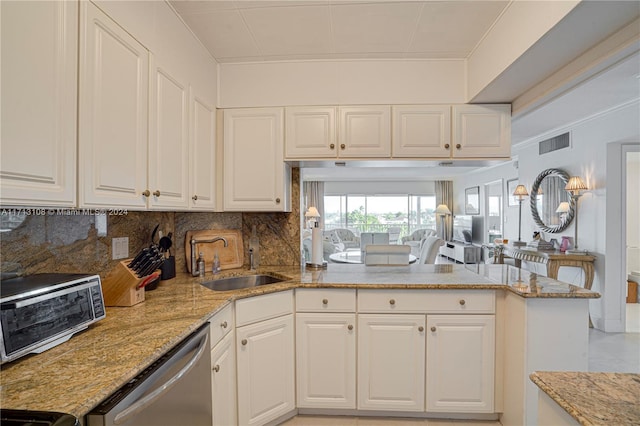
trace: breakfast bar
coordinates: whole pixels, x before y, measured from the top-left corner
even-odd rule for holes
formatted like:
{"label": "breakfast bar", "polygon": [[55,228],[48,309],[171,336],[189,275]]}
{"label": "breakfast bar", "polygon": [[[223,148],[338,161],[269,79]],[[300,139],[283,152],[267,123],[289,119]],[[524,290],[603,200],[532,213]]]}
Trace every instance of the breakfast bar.
{"label": "breakfast bar", "polygon": [[[2,366],[2,386],[0,392],[3,408],[56,411],[83,418],[88,412],[191,333],[231,304],[273,294],[296,294],[311,290],[346,290],[359,299],[353,314],[361,317],[361,327],[351,332],[365,333],[366,318],[380,317],[366,312],[400,313],[404,310],[426,312],[427,323],[440,317],[449,318],[456,312],[466,319],[486,318],[492,340],[487,353],[490,358],[481,360],[491,366],[490,373],[489,404],[481,409],[472,409],[461,418],[498,419],[505,424],[533,423],[537,414],[537,401],[525,380],[536,369],[587,370],[587,333],[588,299],[600,297],[597,293],[505,265],[412,265],[401,267],[374,267],[332,264],[326,270],[308,270],[298,267],[261,267],[258,272],[280,278],[282,282],[229,291],[213,291],[200,284],[214,279],[251,274],[257,271],[230,270],[200,278],[182,274],[171,280],[161,282],[157,289],[147,292],[145,301],[134,306],[107,308],[107,317],[66,342],[43,353],[29,356]],[[555,352],[564,356],[551,358],[544,355],[544,350],[552,341]],[[403,410],[377,411],[389,416],[406,414]],[[437,416],[437,410],[426,410],[421,416]],[[525,346],[542,348],[531,352],[525,357]],[[296,406],[291,415],[303,411]],[[375,303],[387,303],[377,309]],[[430,315],[431,311],[448,315]],[[58,392],[49,392],[55,384]],[[429,332],[429,325],[421,335]]]}

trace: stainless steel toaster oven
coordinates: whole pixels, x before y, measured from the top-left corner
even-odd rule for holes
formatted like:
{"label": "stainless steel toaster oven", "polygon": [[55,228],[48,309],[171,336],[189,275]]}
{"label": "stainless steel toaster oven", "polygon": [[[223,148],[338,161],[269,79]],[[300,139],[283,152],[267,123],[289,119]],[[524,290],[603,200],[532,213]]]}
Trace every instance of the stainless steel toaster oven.
{"label": "stainless steel toaster oven", "polygon": [[39,353],[68,340],[74,334],[85,329],[91,324],[105,317],[106,313],[99,275],[49,273],[9,279],[0,281],[0,356],[2,364],[31,353]]}

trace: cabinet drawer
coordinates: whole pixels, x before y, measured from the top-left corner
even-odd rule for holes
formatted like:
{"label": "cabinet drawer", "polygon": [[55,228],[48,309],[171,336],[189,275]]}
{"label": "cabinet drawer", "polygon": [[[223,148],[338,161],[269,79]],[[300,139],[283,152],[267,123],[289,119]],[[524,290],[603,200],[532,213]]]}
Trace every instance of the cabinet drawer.
{"label": "cabinet drawer", "polygon": [[296,292],[296,312],[355,312],[356,306],[356,289],[298,289]]}
{"label": "cabinet drawer", "polygon": [[217,313],[209,320],[210,324],[210,347],[212,348],[234,327],[233,304],[230,304]]}
{"label": "cabinet drawer", "polygon": [[261,321],[291,313],[293,313],[293,291],[289,290],[284,292],[280,292],[262,295],[236,301],[235,309],[236,315],[236,326],[238,327],[256,322]]}
{"label": "cabinet drawer", "polygon": [[358,290],[358,312],[380,312],[427,313],[495,313],[495,296],[493,290],[370,290]]}

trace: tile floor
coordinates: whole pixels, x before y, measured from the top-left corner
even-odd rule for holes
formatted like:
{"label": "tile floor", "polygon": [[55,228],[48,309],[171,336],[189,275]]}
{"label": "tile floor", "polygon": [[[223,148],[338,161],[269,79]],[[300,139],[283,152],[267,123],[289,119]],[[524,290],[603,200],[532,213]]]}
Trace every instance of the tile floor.
{"label": "tile floor", "polygon": [[[607,333],[594,329],[589,330],[589,371],[596,372],[609,372],[640,373],[640,332],[615,333]],[[300,415],[285,422],[281,426],[419,426],[500,426],[498,421],[463,421],[427,419],[393,418],[358,417],[324,416],[304,416]],[[627,304],[627,331],[635,330],[634,325],[640,331],[640,304]]]}

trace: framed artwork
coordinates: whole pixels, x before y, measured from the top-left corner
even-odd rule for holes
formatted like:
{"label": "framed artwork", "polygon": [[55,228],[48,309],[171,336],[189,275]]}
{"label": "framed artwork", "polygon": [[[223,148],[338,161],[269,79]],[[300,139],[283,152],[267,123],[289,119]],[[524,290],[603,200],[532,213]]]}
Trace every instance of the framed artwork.
{"label": "framed artwork", "polygon": [[511,179],[506,182],[507,198],[509,207],[514,206],[518,206],[518,201],[517,197],[513,195],[514,192],[518,184],[518,179]]}
{"label": "framed artwork", "polygon": [[465,191],[465,214],[470,215],[476,215],[480,213],[479,192],[479,186],[468,188]]}

